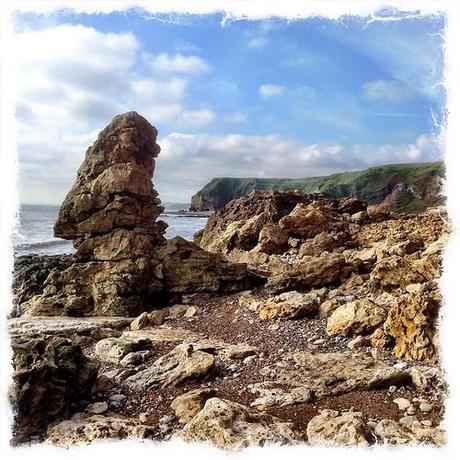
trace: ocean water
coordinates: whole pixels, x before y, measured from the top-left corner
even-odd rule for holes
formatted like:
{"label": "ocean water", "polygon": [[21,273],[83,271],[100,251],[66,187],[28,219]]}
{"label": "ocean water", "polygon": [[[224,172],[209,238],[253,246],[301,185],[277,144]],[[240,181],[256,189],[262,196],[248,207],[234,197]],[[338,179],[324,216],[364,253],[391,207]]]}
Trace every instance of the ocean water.
{"label": "ocean water", "polygon": [[[59,205],[33,205],[25,204],[20,206],[19,218],[16,230],[12,237],[12,241],[14,248],[15,256],[32,254],[49,255],[69,254],[75,252],[71,241],[53,237],[53,226],[59,211]],[[205,226],[208,217],[197,217],[177,212],[186,209],[189,205],[182,203],[162,203],[166,210],[159,218],[167,223],[168,227],[165,234],[166,238],[171,238],[175,236],[181,236],[189,241],[193,240],[193,235]]]}

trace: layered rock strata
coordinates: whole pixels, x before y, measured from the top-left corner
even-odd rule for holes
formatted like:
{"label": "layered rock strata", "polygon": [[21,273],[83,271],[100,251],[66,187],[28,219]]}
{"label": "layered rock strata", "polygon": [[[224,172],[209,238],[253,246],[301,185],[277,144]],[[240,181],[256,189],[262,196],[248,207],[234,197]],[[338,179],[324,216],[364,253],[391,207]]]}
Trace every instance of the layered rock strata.
{"label": "layered rock strata", "polygon": [[163,210],[161,203],[151,181],[160,149],[156,142],[157,130],[145,119],[134,111],[118,116],[100,133],[96,142],[87,150],[85,159],[80,168],[75,183],[62,204],[54,229],[55,236],[72,240],[77,251],[71,264],[50,271],[43,285],[43,292],[29,299],[20,307],[20,311],[33,315],[58,315],[75,316],[106,315],[135,316],[143,311],[149,311],[168,302],[171,295],[180,301],[180,295],[189,292],[245,289],[251,285],[245,264],[233,265],[223,259],[179,238],[166,242],[163,235],[167,224],[156,220]]}

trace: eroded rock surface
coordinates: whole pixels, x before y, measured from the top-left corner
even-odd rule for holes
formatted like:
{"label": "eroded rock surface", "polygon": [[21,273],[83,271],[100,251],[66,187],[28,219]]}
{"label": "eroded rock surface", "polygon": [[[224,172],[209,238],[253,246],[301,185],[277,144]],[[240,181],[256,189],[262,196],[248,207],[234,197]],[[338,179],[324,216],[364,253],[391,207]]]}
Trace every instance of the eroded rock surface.
{"label": "eroded rock surface", "polygon": [[13,339],[14,367],[13,381],[15,385],[12,396],[15,413],[15,441],[20,442],[27,439],[33,435],[38,435],[45,430],[48,423],[69,415],[70,404],[88,394],[96,378],[97,366],[87,359],[78,345],[73,344],[71,340],[60,337],[49,336],[38,338],[17,338]]}
{"label": "eroded rock surface", "polygon": [[202,410],[186,424],[180,435],[185,441],[198,442],[208,442],[218,447],[233,450],[252,445],[279,444],[294,443],[297,439],[289,423],[283,422],[267,414],[256,412],[240,404],[216,398],[210,398]]}

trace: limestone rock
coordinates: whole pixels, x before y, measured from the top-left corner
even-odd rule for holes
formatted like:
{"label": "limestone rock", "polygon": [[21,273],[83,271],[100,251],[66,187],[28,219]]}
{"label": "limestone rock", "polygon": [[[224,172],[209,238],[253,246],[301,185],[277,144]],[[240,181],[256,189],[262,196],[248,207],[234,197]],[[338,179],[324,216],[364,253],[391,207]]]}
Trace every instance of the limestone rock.
{"label": "limestone rock", "polygon": [[165,287],[168,292],[175,294],[185,294],[197,292],[230,291],[246,290],[254,284],[255,278],[249,275],[245,264],[233,264],[223,259],[221,255],[208,252],[200,248],[194,244],[180,237],[175,237],[167,242],[157,253],[158,258],[162,261]]}
{"label": "limestone rock", "polygon": [[215,390],[211,389],[198,389],[190,391],[179,396],[174,399],[171,404],[171,407],[174,411],[180,423],[187,423],[203,408],[207,400],[215,396]]}
{"label": "limestone rock", "polygon": [[431,443],[437,446],[441,446],[445,444],[445,432],[439,427],[424,427],[419,423],[405,424],[399,423],[393,420],[383,419],[377,425],[374,430],[380,441],[386,444],[405,444],[412,443],[416,444],[421,443]]}
{"label": "limestone rock", "polygon": [[48,430],[46,438],[47,443],[60,447],[68,447],[81,444],[88,444],[96,440],[109,439],[140,438],[141,439],[152,438],[154,433],[154,428],[143,424],[135,420],[117,416],[87,415],[79,414],[52,427]]}
{"label": "limestone rock", "polygon": [[210,217],[204,230],[196,236],[195,242],[205,249],[227,255],[236,250],[251,251],[257,247],[256,251],[279,253],[285,245],[284,231],[277,229],[279,221],[290,213],[299,204],[309,205],[314,201],[326,201],[320,194],[308,194],[301,191],[288,191],[281,193],[272,191],[268,192],[253,191],[248,195],[234,200],[228,203],[223,210],[215,213]]}
{"label": "limestone rock", "polygon": [[157,131],[149,122],[134,111],[116,117],[99,135],[95,143],[87,150],[85,159],[78,172],[76,181],[62,204],[54,229],[55,236],[74,240],[77,261],[63,271],[54,270],[49,274],[42,294],[34,297],[25,306],[25,310],[31,315],[54,315],[87,316],[98,314],[131,316],[145,309],[148,304],[148,299],[162,291],[162,283],[154,276],[158,262],[150,255],[153,247],[163,242],[164,224],[154,221],[163,210],[151,181],[154,170],[155,158],[160,150],[156,143]]}
{"label": "limestone rock", "polygon": [[329,227],[329,216],[325,209],[319,206],[315,202],[307,206],[300,202],[292,211],[290,214],[280,219],[279,223],[279,227],[292,237],[311,238],[324,231],[327,231]]}
{"label": "limestone rock", "polygon": [[337,411],[329,410],[324,410],[321,414],[316,416],[308,423],[307,430],[308,442],[313,445],[357,446],[358,447],[366,447],[370,445],[371,433],[360,412],[345,412],[340,415]]}
{"label": "limestone rock", "polygon": [[258,309],[260,318],[269,320],[292,319],[304,316],[315,315],[317,311],[322,298],[318,293],[318,291],[312,291],[306,294],[303,294],[295,291],[291,291],[270,298],[265,301],[260,302]]}
{"label": "limestone rock", "polygon": [[180,435],[185,440],[191,442],[209,442],[218,447],[229,450],[234,450],[252,445],[277,444],[290,444],[296,442],[296,436],[289,423],[283,422],[267,414],[252,411],[245,406],[227,400],[212,398],[207,400],[203,409],[185,425]]}
{"label": "limestone rock", "polygon": [[382,362],[376,361],[365,355],[355,356],[350,352],[316,353],[297,352],[287,354],[281,362],[275,365],[264,368],[259,372],[266,378],[266,383],[270,382],[272,388],[277,386],[282,389],[285,385],[308,388],[313,392],[315,397],[320,397],[346,393],[354,390],[375,389],[386,388],[392,385],[398,386],[411,383],[410,371],[397,369]]}
{"label": "limestone rock", "polygon": [[380,222],[390,217],[390,209],[389,205],[385,203],[382,203],[378,205],[369,205],[367,208],[367,213],[370,219],[375,222]]}
{"label": "limestone rock", "polygon": [[259,410],[266,410],[275,407],[283,407],[295,404],[311,402],[314,397],[313,392],[308,388],[304,387],[282,388],[278,388],[269,383],[260,383],[252,385],[252,390],[261,395],[251,403],[251,407],[255,407]]}
{"label": "limestone rock", "polygon": [[363,299],[359,301],[350,302],[339,307],[332,313],[327,322],[327,335],[338,335],[355,336],[370,333],[384,322],[387,316],[387,310],[368,299]]}
{"label": "limestone rock", "polygon": [[91,388],[96,379],[97,366],[85,357],[80,347],[73,344],[71,340],[59,337],[43,337],[39,338],[18,338],[13,340],[14,364],[13,380],[15,384],[13,392],[13,407],[17,410],[14,425],[14,437],[18,442],[32,435],[38,434],[46,428],[47,424],[60,418],[68,416],[70,404],[90,394]]}
{"label": "limestone rock", "polygon": [[140,339],[136,341],[127,339],[123,337],[117,338],[107,338],[97,342],[95,350],[96,354],[101,361],[112,363],[118,363],[129,353],[141,350],[145,350],[151,348],[152,344],[150,340]]}
{"label": "limestone rock", "polygon": [[213,369],[215,362],[215,358],[212,354],[201,351],[194,351],[193,345],[185,343],[174,348],[172,351],[161,357],[145,370],[140,371],[126,379],[126,384],[134,390],[139,391],[147,390],[155,385],[162,385],[163,387],[169,385],[175,385],[188,378],[205,375]]}
{"label": "limestone rock", "polygon": [[269,254],[276,254],[285,252],[289,247],[289,235],[282,229],[276,224],[266,224],[262,229],[259,234],[258,244],[254,250],[262,252]]}
{"label": "limestone rock", "polygon": [[[428,283],[419,291],[414,294],[410,294],[406,297],[401,297],[398,301],[389,311],[388,316],[383,326],[383,335],[394,343],[394,347],[393,351],[396,357],[435,363],[438,358],[438,340],[437,323],[438,313],[441,302],[441,295],[434,285]],[[378,340],[374,339],[374,343]]]}
{"label": "limestone rock", "polygon": [[300,263],[295,266],[284,267],[278,271],[273,272],[269,278],[266,286],[268,290],[275,292],[279,292],[296,289],[300,290],[313,287],[320,287],[329,285],[341,279],[347,277],[352,273],[359,270],[360,264],[360,260],[347,262],[344,256],[336,254],[328,254],[322,257],[304,257]]}

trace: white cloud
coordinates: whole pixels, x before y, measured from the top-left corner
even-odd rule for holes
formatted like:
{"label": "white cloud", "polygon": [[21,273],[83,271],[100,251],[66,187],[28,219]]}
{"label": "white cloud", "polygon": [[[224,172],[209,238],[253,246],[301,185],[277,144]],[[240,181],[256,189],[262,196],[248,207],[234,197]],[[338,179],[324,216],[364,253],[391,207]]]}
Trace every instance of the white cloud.
{"label": "white cloud", "polygon": [[223,116],[223,121],[227,123],[237,124],[238,123],[243,123],[247,121],[249,116],[245,113],[241,112],[235,112],[229,114],[224,117]]}
{"label": "white cloud", "polygon": [[248,43],[248,47],[254,49],[260,49],[266,46],[269,42],[268,38],[261,36],[257,37],[255,37],[249,40]]}
{"label": "white cloud", "polygon": [[363,94],[366,99],[372,101],[379,101],[395,103],[402,102],[408,99],[412,96],[411,90],[400,82],[393,80],[377,80],[373,81],[369,81],[363,85]]}
{"label": "white cloud", "polygon": [[102,33],[92,28],[79,25],[61,25],[39,30],[27,30],[15,35],[17,66],[17,106],[21,200],[27,201],[55,202],[61,200],[73,182],[79,165],[87,148],[95,140],[97,133],[117,114],[134,109],[156,124],[169,123],[182,129],[208,125],[216,119],[215,112],[205,107],[189,107],[186,103],[189,81],[197,72],[207,71],[207,64],[200,58],[184,58],[180,55],[159,57],[161,63],[173,63],[167,74],[153,73],[145,64],[145,53],[141,44],[132,33]]}
{"label": "white cloud", "polygon": [[189,111],[184,111],[181,115],[181,117],[179,121],[181,124],[185,124],[189,126],[200,126],[207,125],[215,121],[216,117],[215,112],[209,109],[199,109],[201,110]]}
{"label": "white cloud", "polygon": [[197,75],[210,72],[211,68],[200,56],[185,56],[178,53],[173,56],[164,53],[156,56],[152,56],[150,65],[153,72],[159,72],[167,74],[176,74]]}
{"label": "white cloud", "polygon": [[264,84],[259,87],[259,93],[262,98],[268,98],[281,95],[285,92],[286,88],[284,86],[273,84]]}
{"label": "white cloud", "polygon": [[162,199],[166,201],[185,201],[214,177],[306,177],[324,175],[347,170],[357,170],[385,163],[400,163],[416,161],[432,161],[440,159],[440,151],[431,135],[420,136],[411,143],[376,145],[355,145],[348,147],[336,142],[306,145],[301,144],[278,134],[263,136],[254,136],[234,134],[230,135],[223,135],[172,133],[161,140],[162,153],[160,155],[156,172],[155,183]]}

